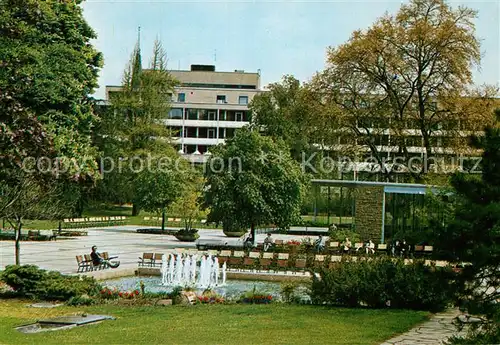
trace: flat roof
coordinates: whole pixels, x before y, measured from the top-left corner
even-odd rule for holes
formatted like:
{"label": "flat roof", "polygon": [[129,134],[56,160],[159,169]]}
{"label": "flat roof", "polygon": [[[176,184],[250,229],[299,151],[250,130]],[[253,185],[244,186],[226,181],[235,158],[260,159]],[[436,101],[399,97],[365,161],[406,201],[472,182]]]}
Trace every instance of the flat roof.
{"label": "flat roof", "polygon": [[425,194],[429,190],[435,193],[441,188],[439,186],[420,184],[403,183],[385,182],[366,181],[344,180],[333,180],[315,179],[311,179],[312,184],[327,186],[348,187],[352,188],[359,187],[383,187],[385,193],[412,194]]}

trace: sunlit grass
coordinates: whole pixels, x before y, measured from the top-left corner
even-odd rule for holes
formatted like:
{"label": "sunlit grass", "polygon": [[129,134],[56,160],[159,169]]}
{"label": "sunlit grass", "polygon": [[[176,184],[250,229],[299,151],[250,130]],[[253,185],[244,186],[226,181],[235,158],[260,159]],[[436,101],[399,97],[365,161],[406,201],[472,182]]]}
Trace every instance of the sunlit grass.
{"label": "sunlit grass", "polygon": [[[28,308],[26,302],[0,300],[0,344],[7,344],[133,344],[321,344],[378,344],[395,335],[406,331],[416,324],[427,319],[429,313],[403,310],[379,310],[334,308],[277,304],[271,305],[211,305],[156,307],[124,307],[110,305],[87,307],[62,307],[51,309]],[[23,334],[16,331],[13,327],[48,317],[81,313],[113,315],[117,320],[62,331],[33,334]]]}

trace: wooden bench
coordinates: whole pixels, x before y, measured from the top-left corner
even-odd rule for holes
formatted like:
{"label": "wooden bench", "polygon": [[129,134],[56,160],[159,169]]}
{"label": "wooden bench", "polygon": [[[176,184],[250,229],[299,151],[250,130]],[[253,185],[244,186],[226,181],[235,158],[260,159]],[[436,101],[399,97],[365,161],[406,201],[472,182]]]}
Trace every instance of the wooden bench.
{"label": "wooden bench", "polygon": [[81,255],[76,255],[76,259],[78,266],[77,273],[91,270],[91,261],[84,260],[83,256]]}
{"label": "wooden bench", "polygon": [[306,267],[307,261],[306,259],[296,259],[295,262],[295,271],[305,271]]}
{"label": "wooden bench", "polygon": [[103,252],[99,254],[101,255],[102,259],[106,260],[106,262],[102,262],[102,263],[98,265],[94,265],[93,261],[90,254],[78,255],[76,255],[76,259],[78,266],[77,272],[83,272],[99,270],[110,268],[111,268],[107,261],[117,258],[117,256],[111,257],[110,257],[108,252]]}
{"label": "wooden bench", "polygon": [[126,220],[126,216],[112,216],[110,217],[99,217],[77,218],[67,218],[63,219],[62,223],[60,223],[61,227],[66,229],[94,227],[99,226],[110,226],[123,224]]}
{"label": "wooden bench", "polygon": [[142,257],[139,257],[139,261],[138,263],[139,267],[144,267],[148,266],[149,267],[153,267],[154,259],[154,253],[143,253]]}

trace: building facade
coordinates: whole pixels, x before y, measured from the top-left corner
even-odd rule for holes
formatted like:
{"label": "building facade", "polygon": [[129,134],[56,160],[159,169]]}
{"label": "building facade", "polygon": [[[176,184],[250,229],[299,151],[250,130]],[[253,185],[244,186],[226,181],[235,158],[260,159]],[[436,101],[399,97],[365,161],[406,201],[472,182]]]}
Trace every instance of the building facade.
{"label": "building facade", "polygon": [[[250,73],[239,70],[232,72],[223,72],[215,71],[215,65],[191,65],[191,70],[171,70],[170,73],[181,83],[175,89],[175,94],[171,95],[171,109],[164,124],[173,132],[173,141],[177,146],[178,151],[191,161],[198,163],[205,162],[208,157],[210,147],[225,142],[225,139],[232,137],[237,129],[249,124],[251,116],[248,105],[256,94],[260,93],[260,73]],[[119,91],[120,87],[106,86],[107,92]]]}

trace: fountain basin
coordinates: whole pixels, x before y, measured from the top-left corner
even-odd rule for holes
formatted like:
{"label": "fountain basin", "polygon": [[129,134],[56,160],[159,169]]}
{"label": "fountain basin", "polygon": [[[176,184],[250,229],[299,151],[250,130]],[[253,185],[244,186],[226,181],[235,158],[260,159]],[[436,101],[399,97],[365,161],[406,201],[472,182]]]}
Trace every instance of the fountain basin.
{"label": "fountain basin", "polygon": [[[257,291],[271,295],[275,299],[280,298],[280,291],[281,285],[277,282],[260,281],[238,280],[227,280],[225,285],[210,287],[211,290],[223,296],[227,299],[238,299],[242,294],[255,288]],[[139,277],[135,276],[133,277],[125,277],[103,281],[102,284],[107,287],[112,288],[116,288],[122,291],[127,291],[140,289],[140,283],[142,280],[145,286],[145,291],[155,293],[163,292],[167,293],[171,292],[176,287],[162,285],[161,277],[153,276]],[[207,289],[203,288],[194,288],[194,289],[198,295]]]}

